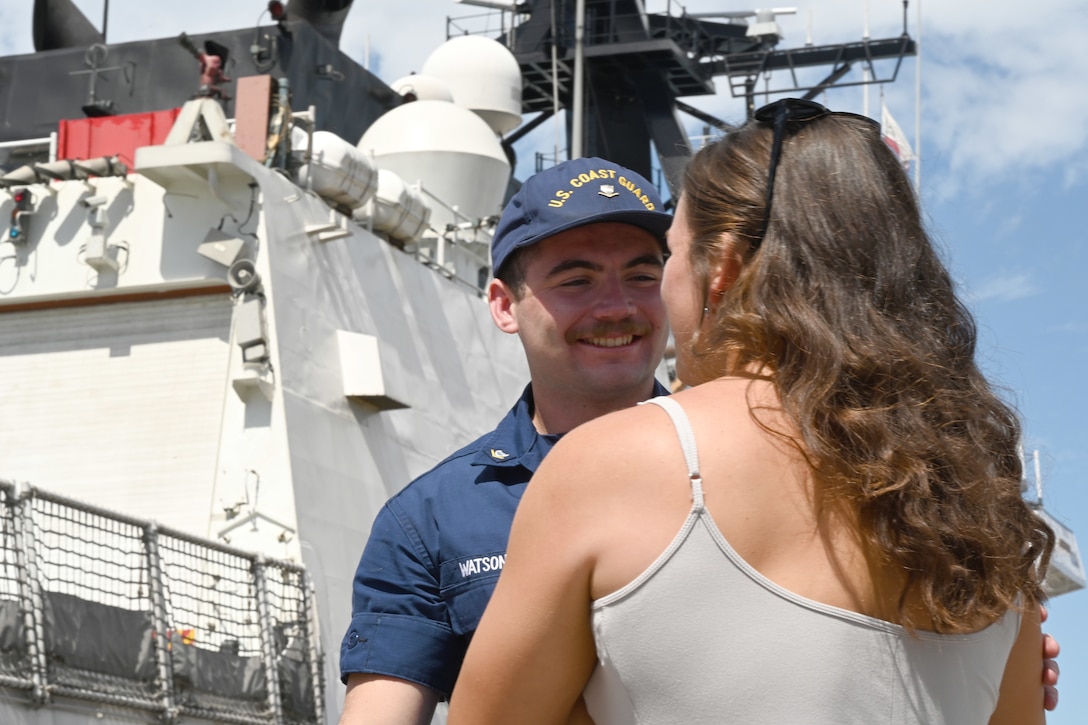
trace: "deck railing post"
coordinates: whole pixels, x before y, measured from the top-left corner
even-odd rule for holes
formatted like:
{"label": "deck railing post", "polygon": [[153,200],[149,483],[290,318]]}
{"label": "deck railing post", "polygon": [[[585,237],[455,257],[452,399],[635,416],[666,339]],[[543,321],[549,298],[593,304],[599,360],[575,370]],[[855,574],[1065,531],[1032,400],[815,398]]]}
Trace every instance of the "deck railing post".
{"label": "deck railing post", "polygon": [[274,639],[268,598],[269,596],[266,577],[266,559],[259,555],[254,559],[253,570],[255,583],[262,657],[267,675],[268,703],[273,715],[275,725],[283,725],[284,715],[279,684],[279,657],[275,651]]}
{"label": "deck railing post", "polygon": [[33,684],[32,697],[36,704],[43,705],[49,702],[50,694],[44,629],[45,607],[38,568],[33,519],[34,494],[31,488],[25,487],[18,494],[13,512],[15,543],[24,627],[29,664],[30,678]]}
{"label": "deck railing post", "polygon": [[148,565],[149,586],[153,623],[153,644],[157,666],[161,700],[163,707],[163,720],[167,723],[172,723],[177,719],[178,709],[175,702],[171,639],[173,635],[167,616],[167,610],[163,584],[161,561],[158,543],[158,526],[152,523],[144,528],[144,543]]}

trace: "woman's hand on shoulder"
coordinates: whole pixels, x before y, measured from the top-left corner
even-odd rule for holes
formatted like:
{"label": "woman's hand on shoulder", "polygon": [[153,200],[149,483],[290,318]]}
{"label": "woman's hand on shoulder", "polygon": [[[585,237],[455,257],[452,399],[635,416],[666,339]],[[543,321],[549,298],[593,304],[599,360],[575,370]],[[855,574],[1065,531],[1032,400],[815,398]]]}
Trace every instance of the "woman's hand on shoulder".
{"label": "woman's hand on shoulder", "polygon": [[1043,664],[1043,654],[1040,642],[1042,637],[1040,612],[1036,604],[1024,607],[1018,635],[1007,660],[1000,688],[997,706],[988,725],[1030,725],[1034,723],[1045,723],[1044,696],[1044,687],[1040,680],[1040,674]]}

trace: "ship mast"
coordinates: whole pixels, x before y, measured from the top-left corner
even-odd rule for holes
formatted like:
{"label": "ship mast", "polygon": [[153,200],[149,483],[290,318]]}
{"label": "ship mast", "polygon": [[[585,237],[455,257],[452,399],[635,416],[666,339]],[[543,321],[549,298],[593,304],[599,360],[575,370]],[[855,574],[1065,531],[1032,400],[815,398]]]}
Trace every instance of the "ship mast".
{"label": "ship mast", "polygon": [[[894,82],[903,59],[916,53],[915,41],[908,35],[905,18],[902,33],[896,37],[784,48],[777,16],[796,13],[794,7],[690,14],[679,3],[668,0],[665,12],[648,13],[642,0],[540,0],[501,3],[496,0],[460,0],[502,13],[500,38],[516,56],[523,75],[523,112],[541,115],[505,139],[508,147],[555,111],[556,96],[560,107],[568,110],[567,128],[569,155],[603,156],[653,179],[652,149],[673,195],[682,170],[692,152],[679,111],[722,130],[730,125],[681,101],[684,97],[715,94],[715,79],[725,78],[733,97],[744,98],[750,116],[758,94],[796,93],[811,98],[830,88]],[[814,81],[797,74],[801,69],[828,68],[827,75]],[[447,35],[465,33],[464,19],[450,19]],[[868,71],[867,78],[849,74],[858,65]],[[885,61],[891,70],[877,74],[877,61]]]}

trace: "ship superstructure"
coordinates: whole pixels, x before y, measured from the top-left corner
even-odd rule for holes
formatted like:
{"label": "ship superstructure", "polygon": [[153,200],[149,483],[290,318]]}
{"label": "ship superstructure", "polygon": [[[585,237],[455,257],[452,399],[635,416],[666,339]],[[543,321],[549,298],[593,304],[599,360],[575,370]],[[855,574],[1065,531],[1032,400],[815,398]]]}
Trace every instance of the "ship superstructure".
{"label": "ship superstructure", "polygon": [[[497,134],[479,114],[445,100],[403,104],[399,94],[348,59],[308,19],[295,17],[257,33],[277,53],[264,69],[226,65],[231,82],[213,92],[197,83],[199,64],[178,38],[109,47],[110,62],[135,69],[136,102],[120,92],[109,107],[100,83],[90,116],[85,89],[51,91],[39,107],[13,103],[31,77],[41,84],[84,63],[84,49],[57,48],[4,61],[6,106],[24,109],[6,118],[5,133],[30,139],[7,144],[0,213],[7,222],[0,246],[0,369],[8,381],[0,398],[0,447],[6,575],[0,578],[0,625],[10,624],[0,645],[0,722],[75,722],[97,715],[106,721],[335,722],[342,697],[336,650],[350,614],[351,575],[377,510],[392,493],[501,418],[529,378],[519,344],[493,326],[481,288],[488,278],[487,248],[511,172]],[[248,56],[253,29],[186,40],[198,52]],[[340,82],[300,78],[328,56]],[[188,70],[184,83],[169,81],[171,54]],[[143,71],[159,81],[139,89]]]}
{"label": "ship superstructure", "polygon": [[[784,67],[831,64],[832,74],[809,90],[840,81],[850,63],[913,53],[909,38],[799,52],[779,50],[772,20],[718,23],[677,13],[646,14],[639,3],[587,2],[581,62],[574,1],[521,3],[508,9],[495,39],[457,32],[412,75],[385,84],[339,50],[336,43],[351,0],[296,0],[266,4],[273,24],[243,30],[110,45],[68,0],[35,0],[35,54],[0,59],[0,219],[7,221],[0,247],[0,533],[4,542],[0,588],[0,722],[80,724],[90,716],[105,722],[336,722],[343,695],[336,662],[340,638],[350,617],[351,576],[378,508],[407,482],[496,423],[529,379],[519,343],[493,326],[485,301],[490,235],[511,185],[515,143],[552,114],[579,106],[576,78],[584,74],[593,121],[576,121],[586,149],[652,174],[651,147],[668,185],[690,149],[675,113],[688,112],[717,127],[677,97],[713,91],[712,77],[724,75],[744,93],[743,78]],[[623,116],[613,105],[626,99],[635,110]]]}

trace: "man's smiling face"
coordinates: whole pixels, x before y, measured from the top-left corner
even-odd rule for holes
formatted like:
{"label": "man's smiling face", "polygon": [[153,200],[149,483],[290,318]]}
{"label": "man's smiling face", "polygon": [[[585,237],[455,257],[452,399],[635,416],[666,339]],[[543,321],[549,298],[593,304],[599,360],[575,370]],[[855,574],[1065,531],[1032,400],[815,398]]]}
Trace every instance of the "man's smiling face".
{"label": "man's smiling face", "polygon": [[602,222],[580,226],[549,237],[524,251],[524,284],[511,303],[516,329],[523,343],[537,396],[544,387],[565,395],[578,394],[597,401],[630,396],[634,391],[647,395],[656,368],[662,358],[667,334],[664,309],[660,294],[663,265],[662,247],[656,237],[645,229],[624,223]]}

